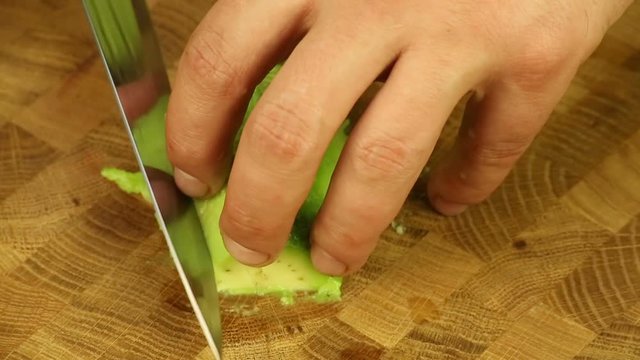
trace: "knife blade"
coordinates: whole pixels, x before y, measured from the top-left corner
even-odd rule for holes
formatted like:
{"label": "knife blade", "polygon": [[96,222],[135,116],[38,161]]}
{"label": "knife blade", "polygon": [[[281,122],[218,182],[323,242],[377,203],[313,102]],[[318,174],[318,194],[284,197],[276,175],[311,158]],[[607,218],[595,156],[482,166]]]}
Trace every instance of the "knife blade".
{"label": "knife blade", "polygon": [[83,0],[84,8],[118,105],[135,156],[146,183],[159,227],[164,235],[173,260],[194,312],[198,320],[208,344],[217,359],[221,359],[222,337],[219,302],[212,260],[193,200],[183,195],[176,187],[172,175],[172,167],[168,159],[163,132],[147,133],[145,129],[164,129],[164,115],[152,117],[148,115],[155,108],[161,109],[171,91],[160,49],[146,3],[142,0]]}

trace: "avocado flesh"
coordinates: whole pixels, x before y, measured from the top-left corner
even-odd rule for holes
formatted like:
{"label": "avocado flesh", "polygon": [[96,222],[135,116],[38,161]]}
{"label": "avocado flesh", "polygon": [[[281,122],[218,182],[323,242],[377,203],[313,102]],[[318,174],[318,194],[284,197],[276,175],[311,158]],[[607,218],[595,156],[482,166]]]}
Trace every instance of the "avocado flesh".
{"label": "avocado flesh", "polygon": [[[327,193],[333,172],[348,136],[347,132],[349,120],[347,119],[334,137],[324,156],[311,189],[295,220],[289,239],[285,247],[274,262],[266,266],[257,268],[242,264],[230,255],[224,246],[219,227],[219,220],[226,196],[226,187],[212,198],[194,201],[212,259],[216,277],[217,289],[220,294],[228,296],[251,295],[279,297],[282,304],[292,304],[295,298],[302,298],[317,302],[338,301],[341,297],[342,278],[323,274],[316,270],[312,264],[309,251],[309,236],[311,227]],[[144,145],[139,150],[147,165],[172,174],[173,169],[166,156],[164,118],[169,97],[164,97],[159,99],[155,106],[142,117],[136,120],[135,126],[132,130],[137,138],[145,137]],[[102,174],[105,178],[116,183],[123,191],[133,194],[140,194],[145,200],[150,201],[148,190],[141,173],[114,168],[104,168]],[[234,154],[245,121],[262,94],[279,69],[276,65],[255,89],[247,109],[243,123],[233,144]]]}

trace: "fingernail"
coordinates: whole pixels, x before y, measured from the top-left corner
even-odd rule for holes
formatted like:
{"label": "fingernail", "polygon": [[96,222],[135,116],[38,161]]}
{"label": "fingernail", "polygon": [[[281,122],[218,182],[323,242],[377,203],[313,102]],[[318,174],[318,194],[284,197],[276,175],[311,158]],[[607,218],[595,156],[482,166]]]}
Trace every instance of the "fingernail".
{"label": "fingernail", "polygon": [[313,264],[319,271],[329,275],[333,275],[337,276],[342,275],[346,272],[347,266],[343,263],[337,260],[329,254],[322,248],[313,248],[311,256]]}
{"label": "fingernail", "polygon": [[196,178],[181,170],[176,167],[174,174],[175,181],[177,185],[187,196],[194,197],[201,197],[206,196],[210,189],[209,186]]}
{"label": "fingernail", "polygon": [[246,265],[255,266],[259,266],[264,264],[268,262],[270,257],[269,255],[252,250],[245,247],[241,245],[224,234],[222,234],[224,243],[226,247],[228,252],[237,260],[242,263]]}
{"label": "fingernail", "polygon": [[452,216],[458,215],[462,213],[468,208],[467,204],[458,203],[445,200],[437,195],[432,201],[432,204],[435,209],[443,215]]}

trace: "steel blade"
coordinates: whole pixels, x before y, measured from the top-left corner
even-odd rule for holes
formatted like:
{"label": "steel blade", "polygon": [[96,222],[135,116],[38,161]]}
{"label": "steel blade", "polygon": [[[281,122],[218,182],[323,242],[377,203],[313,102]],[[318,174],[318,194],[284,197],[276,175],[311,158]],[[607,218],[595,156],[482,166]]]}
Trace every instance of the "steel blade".
{"label": "steel blade", "polygon": [[[217,359],[221,357],[222,337],[219,303],[212,260],[193,200],[181,194],[173,182],[172,168],[167,156],[163,132],[147,133],[145,129],[164,129],[164,108],[170,89],[168,78],[147,6],[144,0],[83,0],[85,10],[115,95],[119,109],[137,160],[149,190],[159,226],[164,234],[171,254],[191,304],[209,345]],[[161,116],[150,116],[155,111],[160,111]]]}

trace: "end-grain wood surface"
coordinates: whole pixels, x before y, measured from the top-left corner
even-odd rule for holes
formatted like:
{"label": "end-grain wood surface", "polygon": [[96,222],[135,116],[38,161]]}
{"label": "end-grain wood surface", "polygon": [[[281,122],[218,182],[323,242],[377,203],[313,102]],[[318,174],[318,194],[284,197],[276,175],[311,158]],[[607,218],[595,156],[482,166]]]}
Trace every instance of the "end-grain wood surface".
{"label": "end-grain wood surface", "polygon": [[[300,304],[288,309],[269,299],[258,300],[258,311],[237,308],[225,301],[223,324],[227,359],[640,359],[640,2],[636,2],[610,31],[602,44],[583,67],[537,140],[500,189],[488,201],[457,217],[447,218],[432,213],[417,187],[398,218],[407,230],[401,235],[389,229],[364,269],[344,282],[344,301],[331,305]],[[3,0],[0,4],[0,312],[0,359],[212,359],[150,210],[143,202],[124,194],[100,177],[100,168],[113,165],[135,170],[134,159],[79,0]],[[208,1],[155,0],[152,15],[171,75],[188,36],[212,3]],[[457,108],[433,158],[438,159],[452,142],[460,114]]]}

